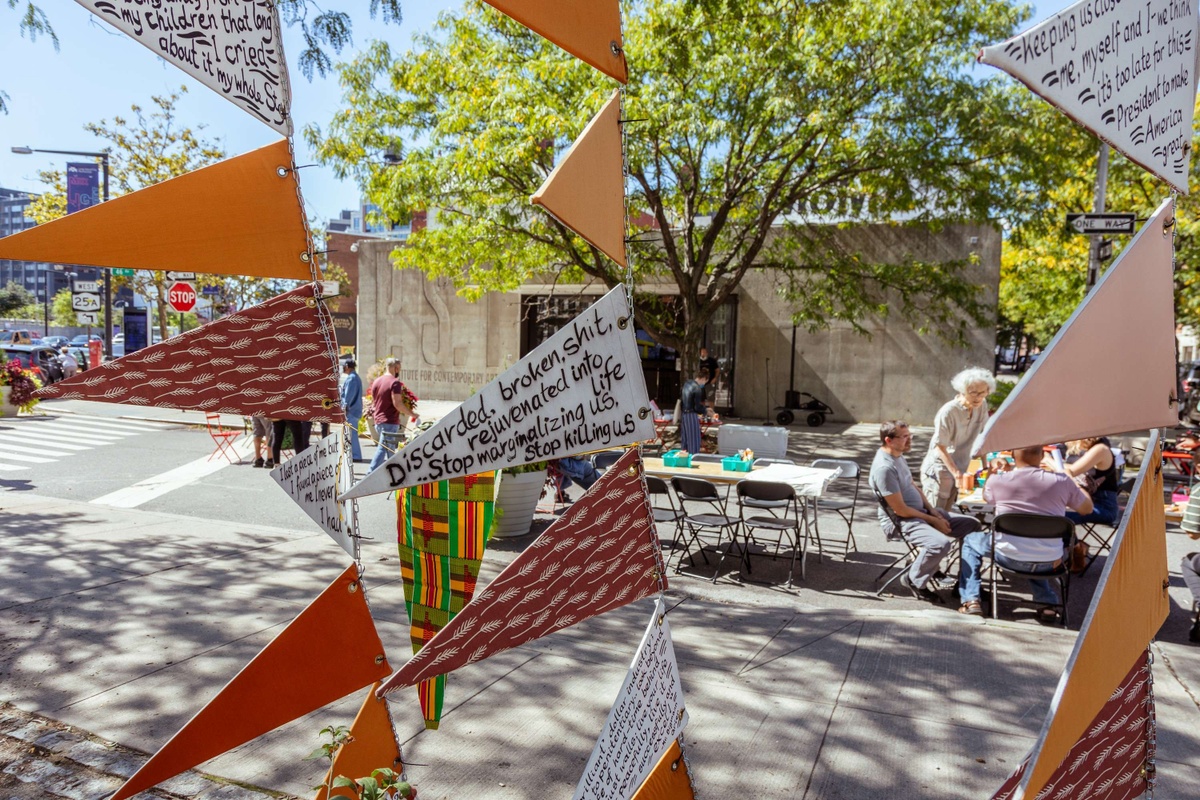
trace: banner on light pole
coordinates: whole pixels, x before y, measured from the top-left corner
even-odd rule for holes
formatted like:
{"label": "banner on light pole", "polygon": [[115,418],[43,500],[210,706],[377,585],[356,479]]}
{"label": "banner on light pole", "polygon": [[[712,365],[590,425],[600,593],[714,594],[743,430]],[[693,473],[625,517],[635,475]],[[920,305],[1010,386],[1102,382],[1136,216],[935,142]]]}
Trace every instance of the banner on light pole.
{"label": "banner on light pole", "polygon": [[96,204],[100,202],[100,164],[90,163],[67,163],[67,213],[70,214]]}

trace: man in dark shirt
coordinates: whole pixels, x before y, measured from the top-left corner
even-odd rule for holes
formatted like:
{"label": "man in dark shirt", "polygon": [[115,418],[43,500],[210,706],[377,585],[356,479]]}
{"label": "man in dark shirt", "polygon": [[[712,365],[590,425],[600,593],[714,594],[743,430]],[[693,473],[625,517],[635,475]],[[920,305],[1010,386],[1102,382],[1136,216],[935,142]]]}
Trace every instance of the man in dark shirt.
{"label": "man in dark shirt", "polygon": [[690,453],[701,453],[701,431],[698,416],[706,414],[704,398],[704,387],[708,381],[707,372],[701,367],[695,371],[694,378],[686,382],[681,391],[680,416],[679,425],[682,448]]}
{"label": "man in dark shirt", "polygon": [[368,468],[368,472],[375,470],[398,449],[402,433],[412,415],[412,410],[405,397],[405,387],[398,378],[401,363],[398,359],[389,357],[385,362],[385,373],[374,381],[369,390],[372,397],[372,412],[379,440],[377,449]]}

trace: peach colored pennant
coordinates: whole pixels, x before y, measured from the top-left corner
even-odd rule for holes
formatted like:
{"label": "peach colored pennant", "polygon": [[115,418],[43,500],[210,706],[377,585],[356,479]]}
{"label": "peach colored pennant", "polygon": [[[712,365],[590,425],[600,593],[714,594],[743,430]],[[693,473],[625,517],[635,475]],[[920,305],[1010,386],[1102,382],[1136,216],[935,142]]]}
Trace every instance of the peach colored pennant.
{"label": "peach colored pennant", "polygon": [[391,672],[365,598],[356,565],[351,565],[334,581],[109,799],[123,800],[374,682]]}
{"label": "peach colored pennant", "polygon": [[339,401],[333,361],[323,326],[333,335],[326,307],[315,299],[311,283],[260,304],[38,390],[37,396],[166,407],[271,418],[339,422],[345,418]]}
{"label": "peach colored pennant", "polygon": [[1051,709],[1029,759],[1030,766],[1012,800],[1037,797],[1049,780],[1104,707],[1165,620],[1170,607],[1167,591],[1169,580],[1164,532],[1165,528],[1159,433],[1153,432],[1121,526],[1114,537],[1110,553],[1090,607],[1051,704]]}
{"label": "peach colored pennant", "polygon": [[619,0],[484,0],[490,5],[583,61],[622,83],[627,83],[627,70],[623,50]]}
{"label": "peach colored pennant", "polygon": [[[324,783],[317,792],[314,800],[327,800],[326,788],[337,776],[344,776],[353,780],[370,776],[373,771],[382,768],[389,768],[399,773],[403,771],[401,750],[396,738],[394,726],[389,713],[386,700],[375,695],[380,683],[376,682],[365,698],[349,731],[349,738],[337,751]],[[346,788],[333,788],[331,796],[351,798],[356,797]]]}
{"label": "peach colored pennant", "polygon": [[[1163,426],[1173,427],[1177,422],[1173,269],[1172,265],[1174,205],[1168,198],[1133,239],[987,423],[974,448],[976,454]],[[1117,367],[1121,379],[1097,382],[1099,377],[1111,374]]]}
{"label": "peach colored pennant", "polygon": [[113,267],[309,280],[312,275],[308,261],[308,234],[291,152],[287,139],[0,239],[0,259]]}
{"label": "peach colored pennant", "polygon": [[625,232],[624,173],[622,149],[619,93],[614,93],[599,113],[594,117],[531,199],[534,204],[540,205],[566,226],[622,266],[626,266]]}
{"label": "peach colored pennant", "polygon": [[424,681],[619,607],[667,588],[652,514],[643,483],[641,463],[636,450],[630,450],[589,489],[589,491],[512,562],[402,668],[382,684],[380,695]]}
{"label": "peach colored pennant", "polygon": [[687,765],[680,744],[677,739],[663,755],[651,773],[634,794],[632,800],[694,800],[695,795]]}

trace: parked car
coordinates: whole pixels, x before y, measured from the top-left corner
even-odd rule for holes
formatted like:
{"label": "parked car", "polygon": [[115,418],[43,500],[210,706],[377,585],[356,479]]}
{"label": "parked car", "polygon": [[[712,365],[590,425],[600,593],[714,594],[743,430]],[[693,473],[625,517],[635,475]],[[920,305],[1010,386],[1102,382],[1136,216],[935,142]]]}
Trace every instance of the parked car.
{"label": "parked car", "polygon": [[42,344],[53,347],[58,348],[70,342],[69,338],[65,336],[55,335],[50,336],[46,336],[41,339]]}
{"label": "parked car", "polygon": [[0,332],[0,344],[32,345],[33,341],[37,338],[37,334],[32,331],[25,329],[6,329]]}
{"label": "parked car", "polygon": [[24,369],[31,370],[46,386],[64,378],[63,368],[59,362],[57,352],[54,348],[44,346],[4,344],[2,348],[6,359],[18,361]]}

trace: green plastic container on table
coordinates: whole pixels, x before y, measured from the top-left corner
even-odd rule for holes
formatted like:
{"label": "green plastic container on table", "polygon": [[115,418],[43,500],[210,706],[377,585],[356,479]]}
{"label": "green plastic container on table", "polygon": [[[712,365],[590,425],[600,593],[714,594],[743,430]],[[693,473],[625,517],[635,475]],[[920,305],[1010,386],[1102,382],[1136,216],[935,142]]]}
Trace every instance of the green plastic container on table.
{"label": "green plastic container on table", "polygon": [[663,454],[662,459],[665,466],[670,467],[682,467],[686,468],[691,466],[691,454],[681,455],[683,451],[677,450],[672,450]]}
{"label": "green plastic container on table", "polygon": [[753,462],[735,456],[733,457],[727,457],[722,459],[722,466],[725,471],[742,472],[751,472]]}

